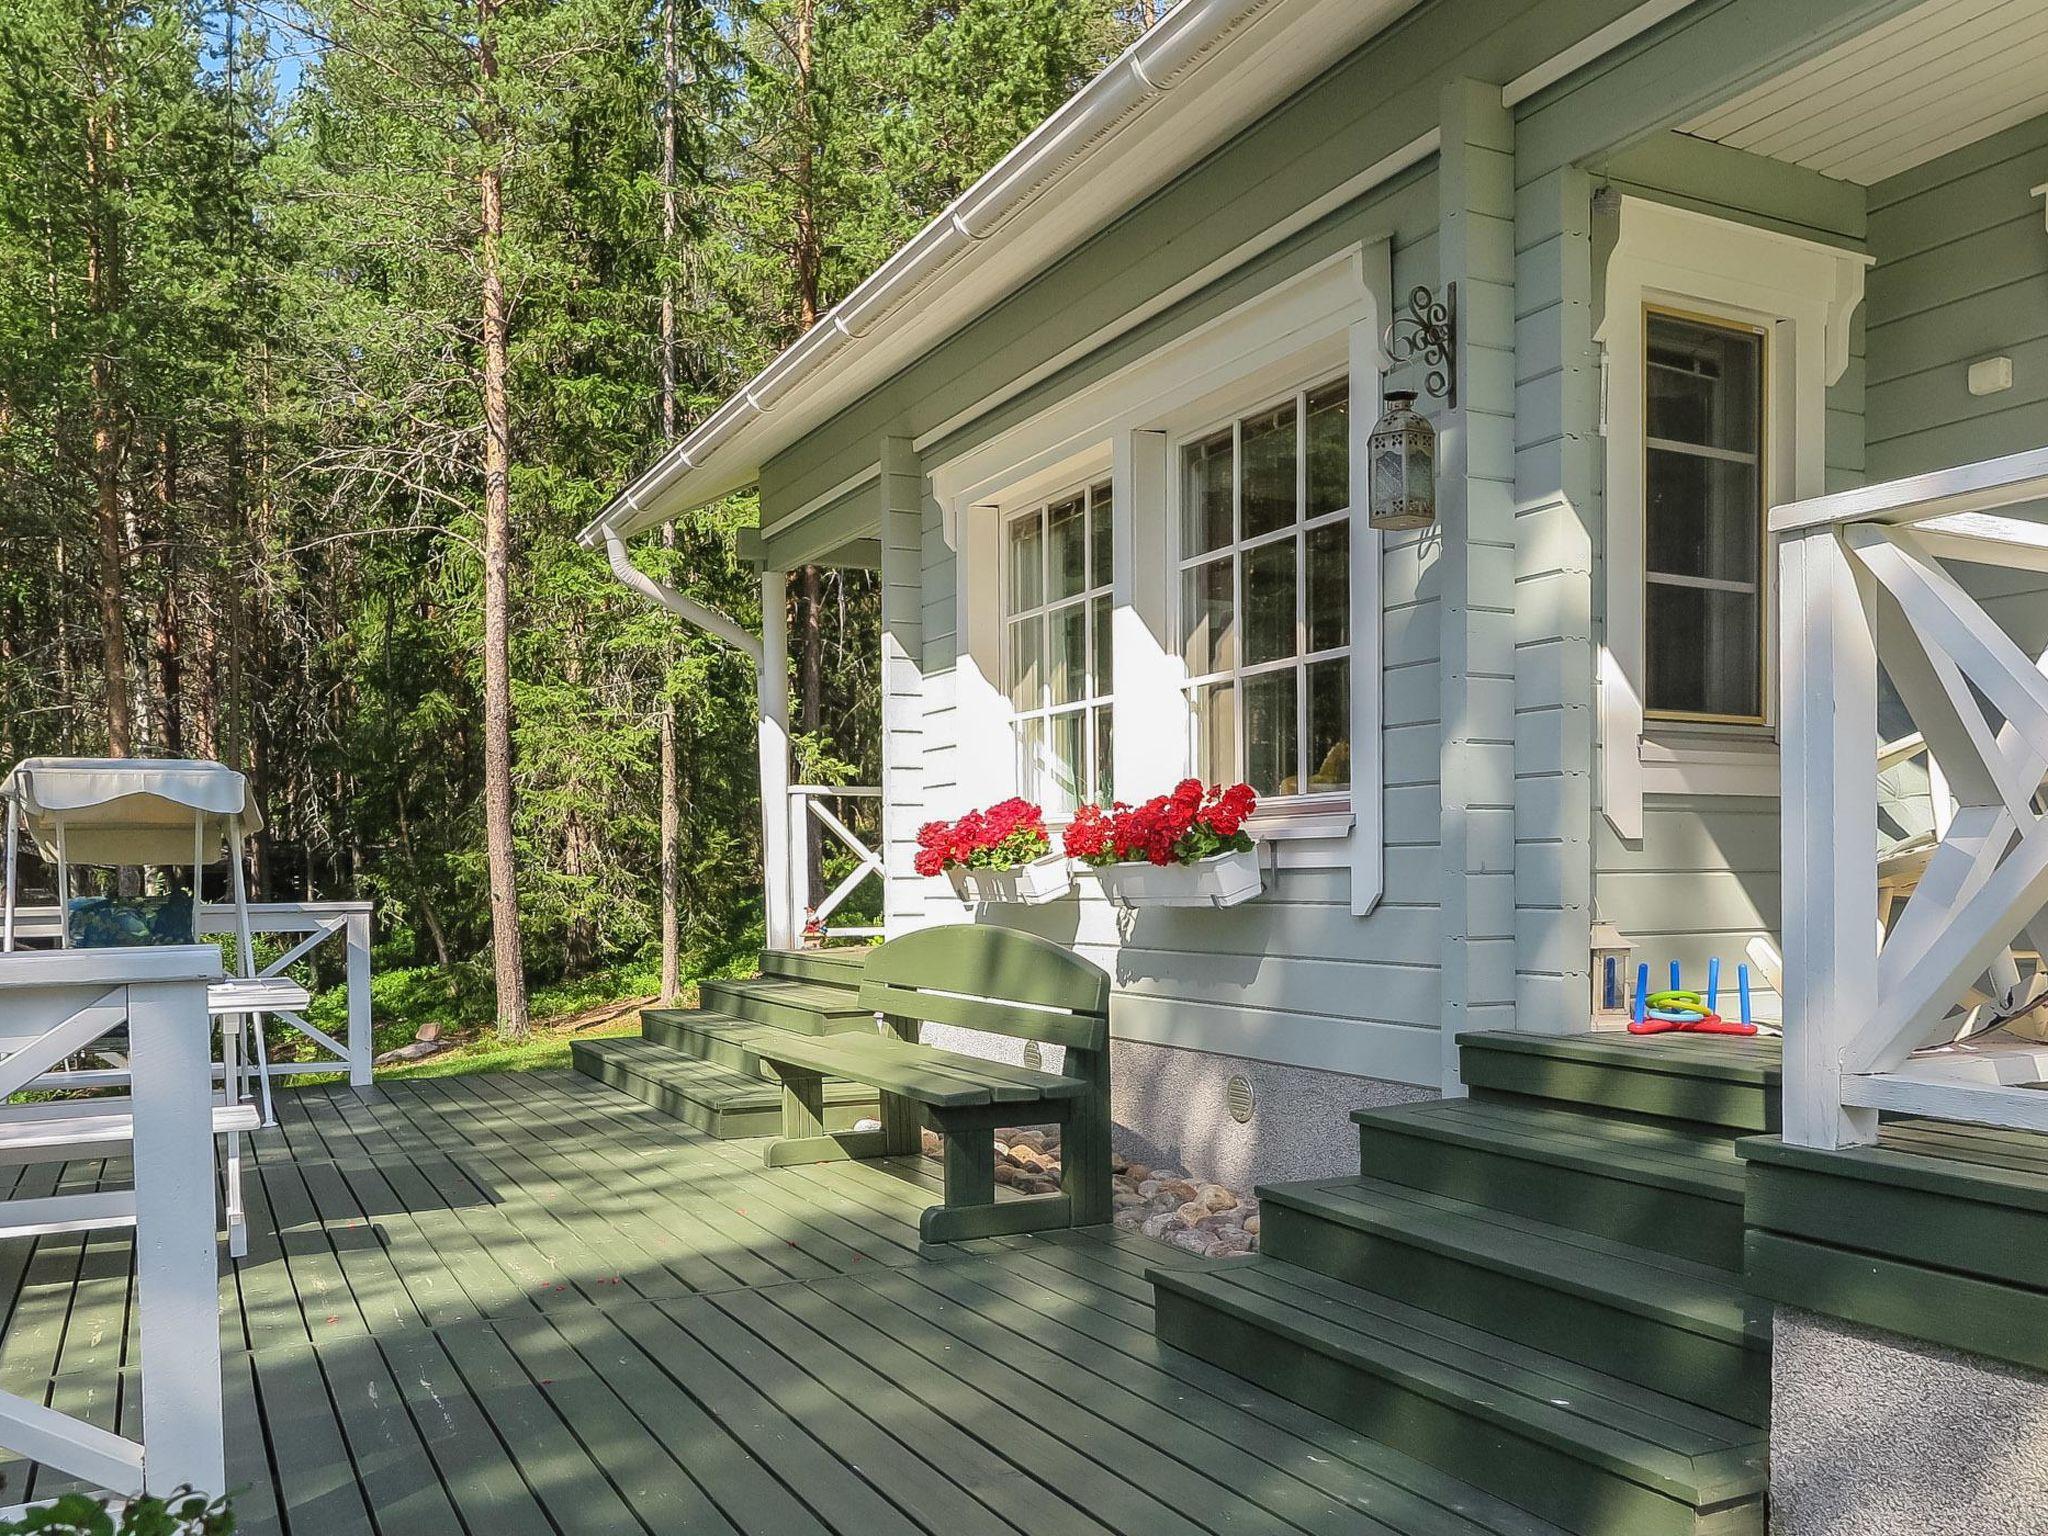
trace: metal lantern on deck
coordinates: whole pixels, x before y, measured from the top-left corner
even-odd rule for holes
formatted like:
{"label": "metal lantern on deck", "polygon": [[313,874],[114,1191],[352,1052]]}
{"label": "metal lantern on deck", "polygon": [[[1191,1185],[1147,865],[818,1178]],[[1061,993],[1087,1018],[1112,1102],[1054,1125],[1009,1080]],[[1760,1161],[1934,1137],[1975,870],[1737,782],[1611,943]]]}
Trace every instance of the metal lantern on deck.
{"label": "metal lantern on deck", "polygon": [[1373,528],[1392,531],[1425,528],[1434,523],[1436,515],[1435,434],[1429,422],[1412,408],[1417,396],[1413,390],[1387,391],[1384,411],[1371,430],[1368,443],[1369,483],[1369,521]]}
{"label": "metal lantern on deck", "polygon": [[1591,928],[1591,955],[1592,989],[1591,1026],[1595,1029],[1626,1029],[1631,1016],[1630,963],[1633,945],[1613,923],[1596,921]]}

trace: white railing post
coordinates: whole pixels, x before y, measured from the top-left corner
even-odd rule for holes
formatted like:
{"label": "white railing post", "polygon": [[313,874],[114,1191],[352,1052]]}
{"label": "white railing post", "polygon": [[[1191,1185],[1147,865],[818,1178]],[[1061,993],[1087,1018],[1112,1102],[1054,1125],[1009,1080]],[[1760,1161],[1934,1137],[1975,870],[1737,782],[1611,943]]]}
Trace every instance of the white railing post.
{"label": "white railing post", "polygon": [[365,1087],[372,1082],[374,1047],[372,1007],[371,954],[371,914],[365,910],[349,913],[346,919],[346,981],[348,1000],[348,1030],[346,1038],[351,1086]]}
{"label": "white railing post", "polygon": [[790,788],[786,802],[789,831],[789,889],[794,932],[800,942],[809,917],[812,876],[809,855],[811,812],[810,786],[796,785]]}
{"label": "white railing post", "polygon": [[1871,1019],[1877,1005],[1878,905],[1874,841],[1877,812],[1877,663],[1873,581],[1846,550],[1837,526],[1826,524],[1786,535],[1779,549],[1784,977],[1783,1137],[1789,1143],[1828,1148],[1876,1140],[1876,1112],[1843,1106],[1843,1053],[1851,1037]]}
{"label": "white railing post", "polygon": [[761,573],[763,650],[757,681],[758,715],[758,749],[763,837],[763,869],[766,942],[769,948],[789,948],[795,945],[800,917],[794,910],[794,894],[790,887],[789,843],[792,831],[790,812],[788,635],[787,630],[787,572],[767,568]]}
{"label": "white railing post", "polygon": [[216,1236],[210,1028],[205,980],[130,984],[127,990],[133,1069],[133,1143],[144,1492],[161,1496],[188,1485],[208,1495],[226,1492]]}

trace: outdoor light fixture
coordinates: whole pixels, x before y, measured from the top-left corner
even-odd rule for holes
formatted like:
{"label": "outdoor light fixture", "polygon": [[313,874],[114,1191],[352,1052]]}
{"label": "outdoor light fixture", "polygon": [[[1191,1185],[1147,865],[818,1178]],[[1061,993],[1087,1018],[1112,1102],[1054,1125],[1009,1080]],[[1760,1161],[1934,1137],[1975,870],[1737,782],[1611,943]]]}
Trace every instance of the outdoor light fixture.
{"label": "outdoor light fixture", "polygon": [[1435,433],[1427,420],[1411,409],[1417,395],[1411,390],[1386,391],[1384,412],[1373,427],[1369,440],[1370,487],[1369,522],[1373,528],[1392,531],[1424,528],[1434,523],[1436,511],[1435,464]]}
{"label": "outdoor light fixture", "polygon": [[[1436,520],[1435,433],[1428,420],[1412,408],[1419,395],[1415,390],[1387,390],[1384,395],[1384,411],[1369,433],[1369,522],[1374,528],[1391,531],[1427,528]],[[1440,302],[1425,285],[1411,290],[1407,315],[1397,316],[1386,332],[1385,349],[1391,367],[1417,361],[1429,369],[1424,390],[1453,409],[1456,405],[1456,284],[1447,284]]]}

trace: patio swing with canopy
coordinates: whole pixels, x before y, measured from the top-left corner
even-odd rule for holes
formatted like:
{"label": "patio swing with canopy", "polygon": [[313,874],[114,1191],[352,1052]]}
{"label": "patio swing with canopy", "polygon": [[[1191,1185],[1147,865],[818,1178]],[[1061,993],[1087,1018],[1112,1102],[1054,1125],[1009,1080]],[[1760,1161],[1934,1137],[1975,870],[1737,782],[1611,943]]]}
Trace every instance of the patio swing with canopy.
{"label": "patio swing with canopy", "polygon": [[[260,1099],[261,1122],[274,1122],[263,1016],[307,1008],[308,990],[287,976],[258,974],[241,853],[245,840],[264,824],[243,775],[217,762],[185,760],[34,758],[20,762],[0,785],[6,811],[4,912],[0,912],[0,952],[15,950],[20,926],[18,849],[24,831],[56,873],[58,943],[64,948],[194,943],[200,924],[204,870],[226,861],[235,941],[229,977],[208,988],[208,1008],[220,1025],[219,1104],[250,1105]],[[179,898],[72,898],[73,871],[81,866],[191,869],[190,904]],[[246,1250],[247,1230],[241,1195],[241,1131],[229,1128],[226,1184],[230,1249],[238,1257]],[[112,1087],[128,1083],[127,1064],[111,1042],[101,1041],[93,1051],[115,1064],[109,1069],[49,1073],[37,1086]]]}

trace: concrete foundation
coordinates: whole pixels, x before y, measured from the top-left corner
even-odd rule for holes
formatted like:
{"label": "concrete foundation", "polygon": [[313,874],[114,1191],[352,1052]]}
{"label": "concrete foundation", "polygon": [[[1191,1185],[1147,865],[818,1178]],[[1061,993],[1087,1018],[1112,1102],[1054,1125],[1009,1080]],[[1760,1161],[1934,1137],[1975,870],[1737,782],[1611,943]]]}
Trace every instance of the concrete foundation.
{"label": "concrete foundation", "polygon": [[1772,1536],[2037,1536],[2048,1528],[2048,1375],[1782,1306],[1775,1318],[1771,1447]]}
{"label": "concrete foundation", "polygon": [[[1138,1042],[1114,1041],[1110,1054],[1116,1149],[1128,1158],[1158,1167],[1182,1167],[1196,1177],[1245,1192],[1258,1183],[1358,1173],[1358,1142],[1349,1112],[1436,1097],[1434,1091],[1372,1078],[1299,1068],[1221,1054]],[[922,1037],[932,1045],[1014,1062],[1022,1059],[1023,1042],[928,1024]],[[1241,1073],[1251,1085],[1254,1112],[1245,1124],[1231,1118],[1229,1080]],[[1059,1048],[1047,1048],[1043,1064],[1058,1071]]]}

